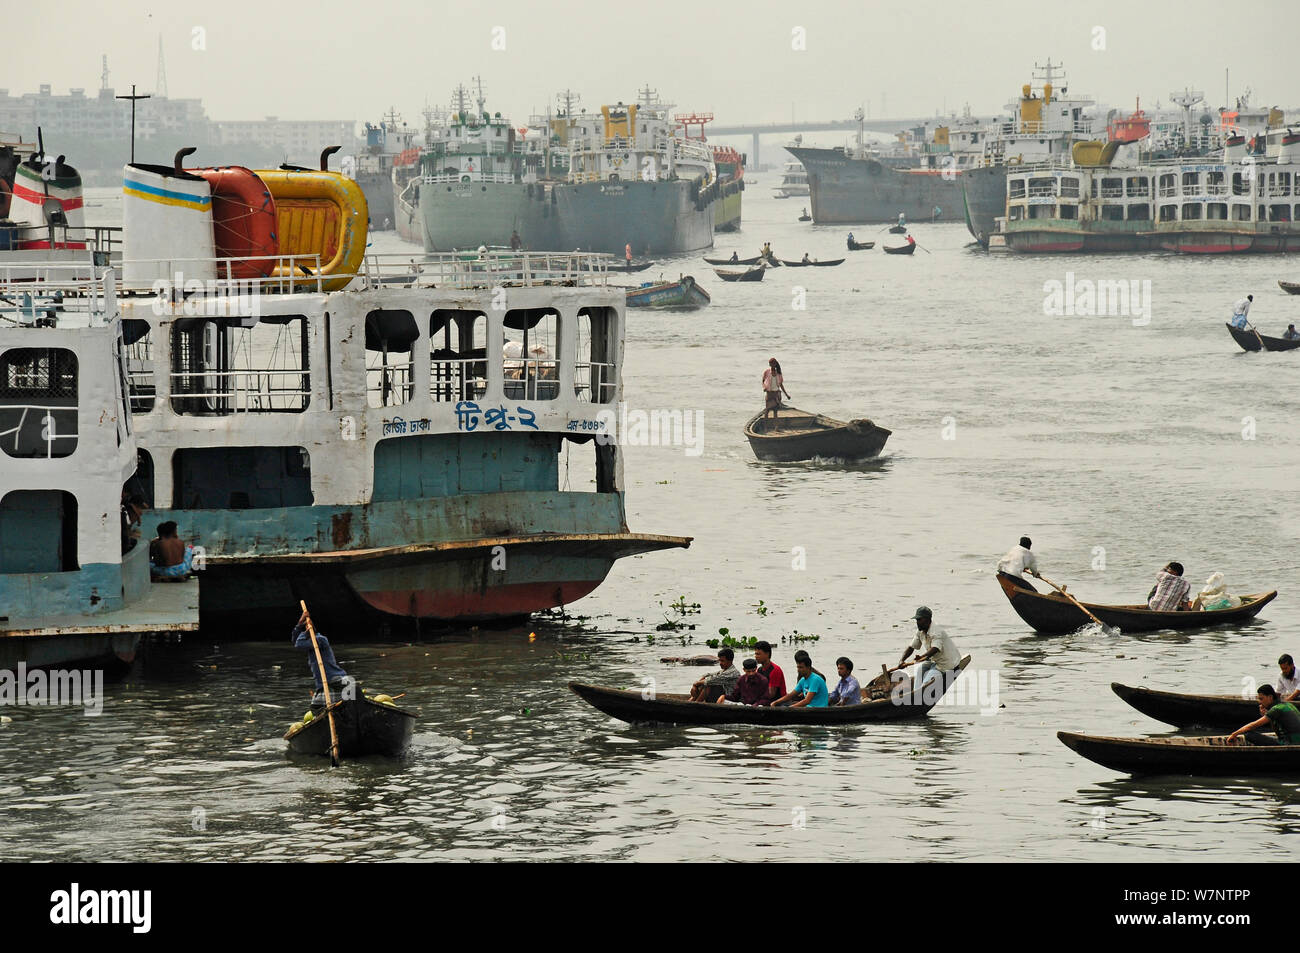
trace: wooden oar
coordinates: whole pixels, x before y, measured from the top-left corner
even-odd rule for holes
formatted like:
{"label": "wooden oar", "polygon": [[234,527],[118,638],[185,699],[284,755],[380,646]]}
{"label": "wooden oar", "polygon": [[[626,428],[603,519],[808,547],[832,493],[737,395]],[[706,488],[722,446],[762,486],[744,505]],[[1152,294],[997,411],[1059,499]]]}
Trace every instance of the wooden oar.
{"label": "wooden oar", "polygon": [[337,755],[339,748],[336,727],[330,693],[328,685],[328,677],[323,665],[323,661],[313,624],[304,600],[300,602],[304,618],[312,643],[323,688],[331,738],[331,746],[330,751],[331,765],[335,767],[340,766]]}
{"label": "wooden oar", "polygon": [[1064,589],[1040,574],[1037,578],[1049,585],[1069,600],[1095,623],[1105,634],[1110,635],[1118,634],[1119,630],[1104,623],[1073,596]]}
{"label": "wooden oar", "polygon": [[918,243],[914,243],[917,247],[924,251],[928,254],[933,254],[928,249]]}
{"label": "wooden oar", "polygon": [[1256,328],[1248,322],[1247,323],[1248,327],[1255,335],[1259,343],[1262,352],[1267,351],[1261,336]]}

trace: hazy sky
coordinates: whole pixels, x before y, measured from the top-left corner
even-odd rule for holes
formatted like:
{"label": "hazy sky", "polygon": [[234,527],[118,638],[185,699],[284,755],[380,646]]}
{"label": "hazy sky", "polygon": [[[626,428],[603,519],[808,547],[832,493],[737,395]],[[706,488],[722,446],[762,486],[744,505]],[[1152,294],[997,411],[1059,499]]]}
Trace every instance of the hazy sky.
{"label": "hazy sky", "polygon": [[[849,116],[860,102],[870,102],[870,116],[903,116],[928,115],[969,102],[976,113],[995,114],[1029,78],[1034,61],[1065,61],[1073,90],[1127,108],[1138,94],[1150,105],[1185,85],[1204,90],[1212,107],[1224,102],[1224,67],[1230,67],[1233,96],[1249,85],[1257,104],[1300,105],[1294,46],[1300,33],[1300,4],[1293,0],[1218,2],[1123,2],[879,0],[785,0],[632,0],[596,3],[506,0],[474,3],[313,0],[309,3],[230,1],[216,3],[67,0],[55,6],[13,4],[6,20],[10,37],[49,35],[50,42],[10,42],[0,80],[11,92],[32,91],[41,83],[94,90],[100,86],[101,54],[108,54],[111,86],[154,90],[160,33],[165,49],[168,90],[173,97],[201,97],[213,119],[300,118],[377,119],[390,104],[414,122],[426,101],[446,106],[453,86],[481,74],[490,106],[522,122],[566,85],[581,92],[586,107],[632,98],[647,81],[680,110],[714,111],[719,121],[744,122]],[[804,31],[806,50],[791,49],[796,27]]]}

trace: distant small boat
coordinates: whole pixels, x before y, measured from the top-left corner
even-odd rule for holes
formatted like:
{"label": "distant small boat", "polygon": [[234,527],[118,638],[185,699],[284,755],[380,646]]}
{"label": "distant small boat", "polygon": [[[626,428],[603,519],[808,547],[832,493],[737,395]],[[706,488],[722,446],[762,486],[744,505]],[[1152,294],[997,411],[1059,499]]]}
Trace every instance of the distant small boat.
{"label": "distant small boat", "polygon": [[757,264],[761,259],[760,255],[749,258],[703,258],[706,263],[712,265],[752,265]]}
{"label": "distant small boat", "polygon": [[1270,351],[1286,351],[1300,348],[1300,339],[1290,340],[1262,335],[1253,330],[1236,328],[1230,324],[1226,324],[1231,335],[1234,339],[1246,352],[1257,352],[1261,350]]}
{"label": "distant small boat", "polygon": [[841,258],[839,259],[820,261],[803,261],[781,260],[782,265],[789,267],[832,267],[843,263],[847,259]]}
{"label": "distant small boat", "polygon": [[732,272],[715,269],[715,273],[724,281],[733,282],[739,281],[746,282],[757,282],[762,280],[766,269],[762,267],[755,267],[743,272]]}
{"label": "distant small boat", "polygon": [[1300,745],[1254,745],[1243,739],[1237,744],[1228,744],[1225,736],[1142,738],[1095,736],[1059,731],[1056,736],[1065,745],[1089,760],[1122,773],[1139,774],[1171,774],[1246,777],[1261,775],[1281,775],[1293,777],[1300,773]]}
{"label": "distant small boat", "polygon": [[771,418],[759,413],[743,428],[757,459],[766,462],[791,462],[809,460],[817,457],[850,460],[860,460],[876,456],[882,451],[891,431],[878,427],[869,419],[857,419],[846,422],[782,405],[778,409],[779,417]]}
{"label": "distant small boat", "polygon": [[633,308],[697,309],[706,306],[711,302],[711,298],[705,290],[700,288],[692,276],[686,275],[677,281],[662,283],[648,283],[639,288],[629,289],[626,295],[626,307]]}
{"label": "distant small boat", "polygon": [[799,216],[798,221],[803,222],[812,221],[812,216],[806,213]]}
{"label": "distant small boat", "polygon": [[[620,272],[627,272],[632,273],[644,271],[654,266],[657,263],[653,261],[647,261],[640,263],[632,263],[630,266],[625,262],[620,263],[614,262],[609,263],[605,268],[608,273],[613,274]],[[589,269],[590,270],[599,270],[594,268]]]}
{"label": "distant small boat", "polygon": [[906,234],[908,230],[907,226],[901,225],[894,225],[887,230],[891,234]]}
{"label": "distant small boat", "polygon": [[883,246],[883,250],[886,254],[901,255],[910,255],[914,254],[916,248],[916,244],[904,244],[906,245],[893,247],[889,246]]}
{"label": "distant small boat", "polygon": [[1282,290],[1293,295],[1300,294],[1300,283],[1283,281],[1279,280],[1278,283]]}
{"label": "distant small boat", "polygon": [[875,241],[865,242],[858,242],[850,238],[847,242],[847,247],[849,251],[869,250],[875,247]]}
{"label": "distant small boat", "polygon": [[[410,712],[389,704],[384,704],[364,697],[336,701],[332,707],[339,745],[338,756],[343,758],[379,755],[398,758],[405,751],[412,737],[416,716]],[[328,713],[322,709],[310,722],[292,727],[284,736],[293,754],[329,756],[332,744]]]}

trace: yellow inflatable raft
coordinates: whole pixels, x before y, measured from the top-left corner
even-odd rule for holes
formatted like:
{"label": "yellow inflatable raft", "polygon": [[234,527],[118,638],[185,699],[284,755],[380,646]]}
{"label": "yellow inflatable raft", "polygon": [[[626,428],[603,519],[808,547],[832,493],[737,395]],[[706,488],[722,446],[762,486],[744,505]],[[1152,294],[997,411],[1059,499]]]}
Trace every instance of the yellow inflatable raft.
{"label": "yellow inflatable raft", "polygon": [[[275,202],[280,256],[319,255],[323,290],[340,291],[352,280],[363,263],[367,239],[368,209],[364,194],[356,182],[337,172],[287,168],[257,171],[257,175],[267,187]],[[298,262],[295,278],[315,277],[314,265]],[[276,276],[288,278],[290,269],[287,263],[274,271]]]}

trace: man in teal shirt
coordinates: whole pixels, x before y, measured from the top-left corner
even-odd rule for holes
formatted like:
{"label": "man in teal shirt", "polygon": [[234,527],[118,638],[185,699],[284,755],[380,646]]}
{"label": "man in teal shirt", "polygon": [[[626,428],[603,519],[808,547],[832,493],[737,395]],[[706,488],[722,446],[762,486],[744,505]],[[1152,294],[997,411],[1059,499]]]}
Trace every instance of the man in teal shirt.
{"label": "man in teal shirt", "polygon": [[799,650],[794,657],[799,678],[794,690],[774,701],[773,705],[789,705],[789,707],[827,707],[829,703],[829,695],[825,680],[813,670],[810,656],[803,650]]}
{"label": "man in teal shirt", "polygon": [[1250,735],[1247,740],[1256,744],[1300,745],[1300,711],[1291,703],[1281,701],[1272,686],[1264,685],[1258,691],[1257,696],[1262,717],[1238,729],[1228,736],[1229,743],[1235,740],[1238,736],[1271,726],[1276,734],[1276,741],[1265,735]]}

